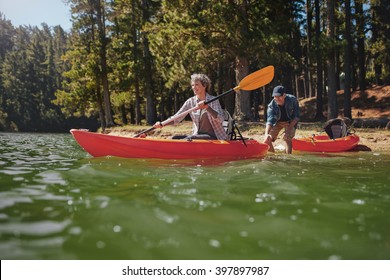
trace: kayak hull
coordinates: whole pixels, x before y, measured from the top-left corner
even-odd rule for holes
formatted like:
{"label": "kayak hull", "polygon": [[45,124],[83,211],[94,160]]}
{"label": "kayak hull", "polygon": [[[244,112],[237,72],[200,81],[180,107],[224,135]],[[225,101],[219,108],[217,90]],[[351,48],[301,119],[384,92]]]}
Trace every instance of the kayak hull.
{"label": "kayak hull", "polygon": [[219,140],[194,140],[190,141],[184,140],[157,139],[139,138],[134,138],[89,132],[85,130],[72,129],[70,131],[77,142],[84,150],[94,157],[111,156],[126,158],[146,158],[169,159],[205,159],[212,158],[229,159],[233,160],[237,159],[258,158],[264,157],[268,150],[268,145],[260,143],[255,140],[245,140],[246,145],[240,140],[225,141]]}
{"label": "kayak hull", "polygon": [[331,139],[326,135],[317,135],[313,137],[299,138],[294,138],[292,141],[293,150],[299,151],[318,152],[341,152],[348,151],[354,149],[358,145],[359,141],[359,136],[352,134],[341,138]]}

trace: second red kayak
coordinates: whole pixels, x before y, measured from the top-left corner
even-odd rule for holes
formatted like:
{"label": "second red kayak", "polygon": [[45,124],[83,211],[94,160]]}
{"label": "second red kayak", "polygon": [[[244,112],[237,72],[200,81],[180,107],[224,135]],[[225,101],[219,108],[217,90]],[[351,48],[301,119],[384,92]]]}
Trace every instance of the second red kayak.
{"label": "second red kayak", "polygon": [[295,138],[292,140],[293,150],[301,151],[318,152],[342,152],[354,149],[358,145],[360,138],[356,135],[352,134],[345,137],[333,139],[331,139],[326,135],[316,135],[312,137],[300,138]]}
{"label": "second red kayak", "polygon": [[194,140],[190,141],[184,140],[157,139],[141,138],[134,138],[89,132],[85,130],[72,129],[70,132],[81,147],[87,152],[94,157],[109,156],[113,156],[125,158],[146,158],[169,159],[202,159],[215,158],[232,160],[264,157],[268,150],[268,145],[259,142],[255,140],[245,140],[245,144],[240,140],[223,141],[221,140]]}

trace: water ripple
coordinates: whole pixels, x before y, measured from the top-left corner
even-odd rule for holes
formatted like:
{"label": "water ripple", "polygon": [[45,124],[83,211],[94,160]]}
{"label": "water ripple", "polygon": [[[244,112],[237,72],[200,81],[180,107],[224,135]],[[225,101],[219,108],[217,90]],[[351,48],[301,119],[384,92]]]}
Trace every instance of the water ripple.
{"label": "water ripple", "polygon": [[44,236],[62,232],[71,222],[70,220],[66,220],[61,222],[51,221],[28,222],[18,223],[6,224],[2,224],[0,228],[0,234],[10,234],[18,236],[22,235],[37,236]]}
{"label": "water ripple", "polygon": [[29,259],[195,259],[389,259],[388,214],[390,210],[389,179],[390,156],[384,154],[356,153],[325,155],[300,154],[296,155],[272,154],[261,160],[244,160],[219,164],[207,163],[137,159],[123,159],[111,157],[93,158],[87,155],[68,134],[40,134],[0,133],[0,258]]}

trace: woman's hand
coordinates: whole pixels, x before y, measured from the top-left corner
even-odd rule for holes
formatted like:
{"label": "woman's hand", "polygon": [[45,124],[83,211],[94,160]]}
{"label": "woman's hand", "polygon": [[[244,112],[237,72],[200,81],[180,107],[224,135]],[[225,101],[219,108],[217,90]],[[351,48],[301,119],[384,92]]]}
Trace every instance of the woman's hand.
{"label": "woman's hand", "polygon": [[201,100],[203,101],[198,102],[197,107],[200,109],[207,109],[209,107],[206,103],[205,105],[205,100]]}
{"label": "woman's hand", "polygon": [[161,121],[157,121],[153,126],[155,128],[162,128],[163,126],[163,125]]}

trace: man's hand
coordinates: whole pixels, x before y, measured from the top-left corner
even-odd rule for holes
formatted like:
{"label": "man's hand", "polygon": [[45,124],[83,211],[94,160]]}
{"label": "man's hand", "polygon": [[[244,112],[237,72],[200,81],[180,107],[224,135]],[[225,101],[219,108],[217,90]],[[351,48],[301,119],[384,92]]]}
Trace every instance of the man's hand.
{"label": "man's hand", "polygon": [[265,134],[264,141],[264,143],[272,142],[273,140],[272,136],[269,134]]}

